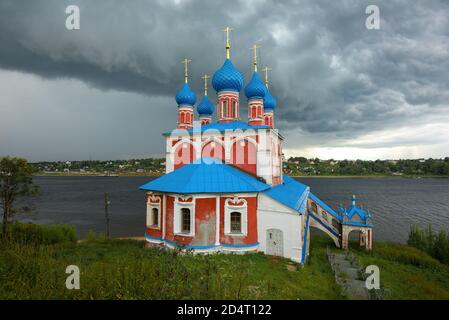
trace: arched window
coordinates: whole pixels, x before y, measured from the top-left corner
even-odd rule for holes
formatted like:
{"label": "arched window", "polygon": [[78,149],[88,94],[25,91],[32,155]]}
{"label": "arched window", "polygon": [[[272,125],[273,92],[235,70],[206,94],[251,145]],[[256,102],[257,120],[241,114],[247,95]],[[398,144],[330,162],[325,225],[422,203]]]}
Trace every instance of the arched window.
{"label": "arched window", "polygon": [[191,233],[191,214],[190,209],[186,208],[182,208],[181,211],[181,232],[184,233]]}
{"label": "arched window", "polygon": [[227,100],[223,100],[222,103],[222,108],[221,113],[223,118],[226,117],[227,117]]}
{"label": "arched window", "polygon": [[159,224],[159,210],[157,208],[153,208],[152,211],[152,225],[154,226],[158,226]]}
{"label": "arched window", "polygon": [[317,213],[318,212],[317,205],[315,202],[312,202],[311,205],[311,209],[313,213]]}
{"label": "arched window", "polygon": [[234,118],[236,118],[238,114],[237,111],[237,103],[236,101],[232,101],[232,115],[230,115]]}
{"label": "arched window", "polygon": [[242,233],[242,216],[240,212],[231,212],[230,217],[231,222],[230,227],[230,232],[233,233]]}

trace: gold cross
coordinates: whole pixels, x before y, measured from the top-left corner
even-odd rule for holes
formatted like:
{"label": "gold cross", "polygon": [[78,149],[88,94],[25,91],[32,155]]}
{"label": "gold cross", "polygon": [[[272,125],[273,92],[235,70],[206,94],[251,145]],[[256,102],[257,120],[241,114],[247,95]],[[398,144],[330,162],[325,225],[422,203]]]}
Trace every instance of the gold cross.
{"label": "gold cross", "polygon": [[188,59],[185,59],[180,62],[183,64],[184,64],[184,71],[185,83],[188,83],[188,64],[192,61]]}
{"label": "gold cross", "polygon": [[224,30],[224,31],[226,34],[226,58],[229,59],[230,59],[230,31],[234,30],[233,29],[229,27],[226,27]]}
{"label": "gold cross", "polygon": [[209,80],[210,76],[206,74],[201,78],[204,79],[204,91],[205,96],[207,96],[208,78]]}
{"label": "gold cross", "polygon": [[268,72],[272,70],[272,68],[270,68],[267,66],[262,69],[262,70],[265,74],[265,83],[268,88],[269,83],[268,78]]}
{"label": "gold cross", "polygon": [[250,48],[253,52],[253,59],[254,71],[257,72],[257,49],[261,47],[255,44]]}

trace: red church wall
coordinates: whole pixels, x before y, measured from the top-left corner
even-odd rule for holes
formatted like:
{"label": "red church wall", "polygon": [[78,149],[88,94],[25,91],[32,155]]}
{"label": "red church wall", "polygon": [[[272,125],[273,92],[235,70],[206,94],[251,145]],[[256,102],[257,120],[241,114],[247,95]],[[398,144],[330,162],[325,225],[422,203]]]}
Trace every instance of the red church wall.
{"label": "red church wall", "polygon": [[243,170],[251,174],[256,175],[257,173],[257,150],[255,145],[251,142],[245,139],[245,140],[236,141],[232,146],[232,154],[231,163]]}
{"label": "red church wall", "polygon": [[247,236],[237,236],[225,235],[224,229],[225,207],[225,201],[228,199],[232,199],[232,197],[220,197],[220,209],[221,213],[220,220],[220,244],[254,244],[258,242],[257,225],[257,197],[239,197],[239,199],[245,199],[247,202]]}
{"label": "red church wall", "polygon": [[223,160],[225,156],[225,151],[223,146],[219,143],[215,141],[211,141],[204,146],[202,150],[202,157],[213,157],[218,159]]}
{"label": "red church wall", "polygon": [[215,198],[206,198],[196,199],[195,206],[195,237],[176,235],[174,233],[174,206],[175,198],[171,196],[167,196],[166,215],[166,223],[165,240],[173,241],[180,245],[189,245],[196,246],[211,245],[215,244],[215,211],[216,207]]}
{"label": "red church wall", "polygon": [[202,198],[196,199],[195,206],[195,236],[190,244],[193,245],[197,245],[201,246],[206,245],[215,245],[216,229],[216,198],[214,197],[212,198]]}
{"label": "red church wall", "polygon": [[186,164],[193,162],[196,158],[195,154],[195,150],[192,144],[188,143],[181,143],[177,148],[175,152],[174,167],[175,170],[181,167]]}

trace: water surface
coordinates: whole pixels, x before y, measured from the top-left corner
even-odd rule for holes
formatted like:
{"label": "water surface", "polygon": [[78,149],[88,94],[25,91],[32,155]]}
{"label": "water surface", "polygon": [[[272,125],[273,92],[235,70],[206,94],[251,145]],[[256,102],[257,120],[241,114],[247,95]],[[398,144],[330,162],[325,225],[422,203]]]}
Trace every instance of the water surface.
{"label": "water surface", "polygon": [[[302,178],[298,180],[308,185],[315,194],[335,209],[340,204],[348,205],[352,194],[355,193],[361,200],[364,207],[372,211],[374,218],[374,238],[405,243],[410,225],[414,223],[425,225],[430,224],[437,229],[449,229],[449,179],[414,179],[394,178],[372,179],[358,178],[354,179],[346,178]],[[109,209],[111,235],[116,236],[142,236],[145,228],[145,207],[144,192],[137,189],[151,178],[147,177],[36,177],[35,181],[41,188],[41,195],[34,202],[36,209],[31,215],[25,216],[25,220],[40,223],[67,223],[76,225],[79,237],[84,237],[88,231],[105,232],[104,203],[104,193],[108,191],[111,203]]]}

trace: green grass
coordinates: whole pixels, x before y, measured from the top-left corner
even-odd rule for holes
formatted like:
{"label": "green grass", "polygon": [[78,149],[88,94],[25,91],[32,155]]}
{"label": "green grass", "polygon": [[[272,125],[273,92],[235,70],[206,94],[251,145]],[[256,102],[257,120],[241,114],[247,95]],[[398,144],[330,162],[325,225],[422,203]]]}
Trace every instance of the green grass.
{"label": "green grass", "polygon": [[[0,299],[335,299],[342,298],[339,293],[339,288],[335,285],[330,268],[326,263],[325,248],[314,248],[314,255],[309,264],[303,268],[299,267],[297,271],[287,271],[287,264],[292,263],[285,259],[265,256],[259,253],[240,255],[230,254],[196,255],[143,247],[144,242],[129,240],[116,240],[93,239],[76,244],[44,245],[37,246],[18,244],[3,244],[0,253]],[[81,290],[66,290],[65,285],[66,276],[65,271],[67,265],[79,265],[81,274],[80,278]]]}
{"label": "green grass", "polygon": [[[107,240],[103,238],[90,236],[87,240],[80,243],[41,244],[17,243],[0,244],[0,299],[345,299],[335,281],[326,254],[326,246],[333,247],[331,239],[312,234],[311,241],[311,252],[306,265],[302,267],[298,265],[297,271],[288,271],[287,266],[293,262],[286,259],[266,256],[260,253],[240,255],[230,254],[195,255],[144,247],[144,242],[132,240]],[[375,242],[373,252],[351,249],[359,263],[364,266],[373,264],[379,266],[384,299],[449,299],[449,267],[441,263],[415,248],[391,243]],[[80,267],[81,290],[68,290],[65,286],[66,276],[65,270],[68,265],[76,265]],[[351,248],[357,247],[351,242]]]}

